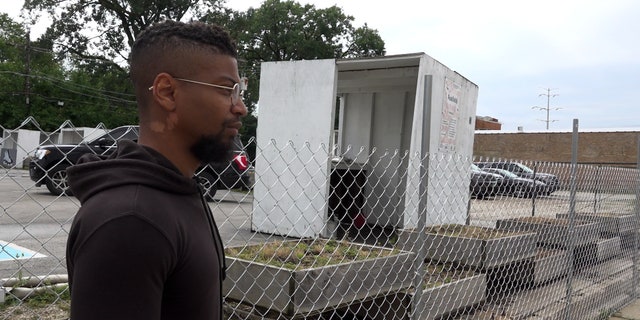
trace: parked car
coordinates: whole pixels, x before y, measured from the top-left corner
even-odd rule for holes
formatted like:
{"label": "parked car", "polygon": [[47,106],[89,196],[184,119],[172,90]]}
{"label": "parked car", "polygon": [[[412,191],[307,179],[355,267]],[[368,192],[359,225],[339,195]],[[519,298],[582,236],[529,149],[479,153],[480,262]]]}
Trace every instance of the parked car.
{"label": "parked car", "polygon": [[534,170],[521,163],[512,161],[501,161],[497,162],[476,162],[475,164],[483,170],[490,168],[504,169],[513,173],[520,177],[525,178],[534,179],[542,182],[546,185],[542,193],[544,195],[549,195],[559,189],[560,185],[559,179],[556,175],[548,173],[534,171]]}
{"label": "parked car", "polygon": [[205,196],[208,201],[212,201],[217,190],[228,189],[234,189],[238,188],[244,190],[250,190],[253,185],[251,179],[253,168],[251,165],[246,152],[239,136],[235,136],[233,154],[231,161],[227,162],[213,162],[199,168],[196,172],[196,176],[198,176],[201,184],[205,190]]}
{"label": "parked car", "polygon": [[471,195],[478,198],[482,198],[495,195],[499,191],[499,187],[502,183],[503,178],[499,175],[483,171],[479,167],[474,164],[471,164],[471,170],[470,189]]}
{"label": "parked car", "polygon": [[90,153],[105,155],[112,153],[115,147],[116,141],[123,139],[137,140],[138,136],[137,126],[122,126],[114,129],[92,141],[82,143],[75,145],[45,145],[39,146],[29,164],[29,171],[30,177],[38,188],[44,183],[51,194],[58,195],[65,193],[71,195],[67,181],[66,168],[76,163],[83,154]]}
{"label": "parked car", "polygon": [[482,171],[498,174],[503,177],[502,184],[497,188],[499,189],[498,194],[511,195],[518,197],[532,197],[536,194],[542,194],[546,188],[546,184],[541,181],[520,177],[514,173],[503,169],[491,168],[486,168]]}
{"label": "parked car", "polygon": [[[76,145],[45,145],[38,147],[29,165],[29,171],[30,177],[38,187],[44,184],[51,194],[57,195],[64,194],[71,195],[66,176],[66,168],[76,163],[83,154],[92,153],[103,155],[109,155],[114,151],[118,140],[127,139],[136,141],[138,137],[138,126],[131,125],[118,127],[101,136],[96,139]],[[210,163],[199,168],[196,173],[205,190],[205,196],[210,202],[217,190],[235,188],[250,189],[252,185],[249,173],[251,165],[238,136],[234,144],[234,156],[230,161],[221,163]]]}

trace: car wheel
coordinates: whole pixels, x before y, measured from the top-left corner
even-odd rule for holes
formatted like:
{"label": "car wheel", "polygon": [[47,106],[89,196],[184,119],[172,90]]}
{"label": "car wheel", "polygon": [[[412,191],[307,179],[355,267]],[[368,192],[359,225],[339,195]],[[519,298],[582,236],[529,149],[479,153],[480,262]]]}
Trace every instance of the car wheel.
{"label": "car wheel", "polygon": [[50,193],[57,196],[58,195],[66,194],[67,195],[72,195],[71,189],[69,188],[67,175],[66,170],[67,166],[60,166],[53,169],[48,173],[48,177],[46,180],[46,186]]}
{"label": "car wheel", "polygon": [[213,201],[217,190],[217,188],[215,184],[218,179],[211,174],[207,172],[202,172],[198,175],[199,179],[198,179],[204,190],[204,196],[207,201]]}

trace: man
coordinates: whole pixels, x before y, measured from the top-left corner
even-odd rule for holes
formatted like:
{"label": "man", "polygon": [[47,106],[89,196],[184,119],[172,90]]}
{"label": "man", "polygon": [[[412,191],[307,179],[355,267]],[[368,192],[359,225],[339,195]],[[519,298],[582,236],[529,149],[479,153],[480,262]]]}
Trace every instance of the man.
{"label": "man", "polygon": [[225,268],[223,245],[211,212],[193,176],[200,163],[227,159],[233,140],[241,126],[240,118],[246,115],[247,111],[241,97],[235,45],[226,32],[217,26],[168,21],[151,26],[140,34],[130,53],[130,68],[138,105],[140,126],[138,142],[120,141],[115,152],[106,159],[93,155],[84,155],[75,166],[68,169],[70,187],[82,205],[72,224],[67,245],[67,263],[71,293],[71,318],[75,320],[88,319],[222,319],[222,283]]}

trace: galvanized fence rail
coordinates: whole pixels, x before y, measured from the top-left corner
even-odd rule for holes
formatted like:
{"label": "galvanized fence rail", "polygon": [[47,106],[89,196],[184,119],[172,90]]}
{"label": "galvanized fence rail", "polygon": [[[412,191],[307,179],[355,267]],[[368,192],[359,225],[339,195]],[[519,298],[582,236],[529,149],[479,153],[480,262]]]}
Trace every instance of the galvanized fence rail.
{"label": "galvanized fence rail", "polygon": [[[275,141],[256,149],[254,186],[251,191],[219,190],[210,204],[223,238],[227,254],[228,276],[224,283],[225,315],[228,319],[602,319],[638,297],[638,208],[639,172],[637,168],[525,161],[510,159],[473,159],[452,154],[435,153],[423,156],[404,151],[371,149],[370,154],[357,154],[356,160],[337,157],[330,146],[295,145],[289,142]],[[70,224],[80,204],[73,196],[54,196],[29,178],[28,159],[14,159],[20,151],[32,157],[41,140],[59,140],[62,129],[52,133],[37,132],[38,144],[21,144],[21,128],[10,130],[3,128],[2,155],[8,154],[0,173],[0,319],[64,319],[69,305],[66,283],[65,246]],[[487,174],[470,180],[472,162],[488,168],[488,163],[517,163],[533,170],[531,179],[508,178]],[[29,302],[48,293],[49,300],[44,308]],[[63,128],[74,128],[69,122]]]}

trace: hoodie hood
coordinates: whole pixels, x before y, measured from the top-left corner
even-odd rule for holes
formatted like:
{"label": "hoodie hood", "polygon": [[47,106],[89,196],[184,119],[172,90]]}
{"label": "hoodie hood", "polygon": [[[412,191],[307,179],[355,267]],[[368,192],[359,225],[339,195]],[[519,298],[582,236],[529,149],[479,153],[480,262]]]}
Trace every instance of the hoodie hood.
{"label": "hoodie hood", "polygon": [[96,155],[91,153],[83,155],[74,166],[69,167],[67,171],[70,187],[74,195],[83,203],[93,195],[103,190],[124,185],[139,184],[165,191],[184,195],[198,193],[198,187],[194,179],[183,176],[177,168],[167,159],[163,155],[151,148],[141,145],[129,140],[122,140],[118,142],[116,151],[107,157]]}

